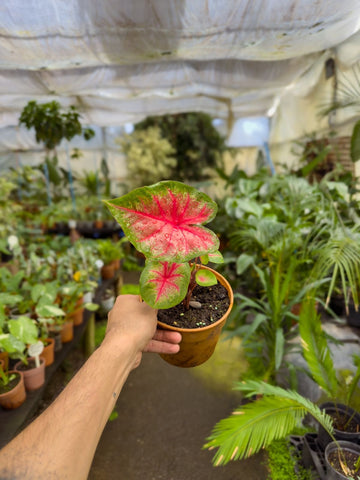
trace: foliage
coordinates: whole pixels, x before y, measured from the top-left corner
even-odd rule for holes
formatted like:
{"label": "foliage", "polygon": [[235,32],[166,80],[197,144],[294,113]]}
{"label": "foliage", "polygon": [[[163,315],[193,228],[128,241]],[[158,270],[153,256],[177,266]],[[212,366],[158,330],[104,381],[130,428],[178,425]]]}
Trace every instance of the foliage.
{"label": "foliage", "polygon": [[[271,177],[263,170],[250,178],[238,171],[231,180],[231,191],[224,202],[227,219],[226,227],[230,231],[229,240],[225,257],[228,261],[228,267],[236,270],[239,286],[244,288],[249,295],[257,295],[259,286],[248,273],[253,264],[263,269],[276,264],[281,257],[284,265],[290,262],[290,258],[296,258],[297,265],[292,286],[294,295],[303,284],[327,277],[333,278],[328,286],[327,303],[334,291],[340,290],[347,303],[349,289],[356,305],[358,299],[360,244],[358,240],[359,206],[355,194],[345,183],[323,180],[319,183],[310,184],[306,179],[290,175],[278,175]],[[324,288],[320,293],[325,296]]]}
{"label": "foliage", "polygon": [[300,464],[299,457],[295,447],[291,445],[287,439],[280,439],[282,440],[277,440],[271,443],[267,449],[268,465],[270,472],[269,480],[288,480],[293,478],[300,480],[313,480],[314,477],[313,472],[304,468]]}
{"label": "foliage", "polygon": [[218,422],[204,447],[209,449],[218,448],[213,460],[215,466],[227,464],[231,460],[235,460],[245,458],[268,446],[275,440],[284,438],[291,433],[307,413],[315,418],[333,438],[333,429],[331,418],[314,403],[298,394],[297,392],[270,385],[264,382],[249,381],[235,384],[235,389],[246,393],[246,397],[261,396],[257,400],[241,406],[234,411],[232,415]]}
{"label": "foliage", "polygon": [[47,103],[39,104],[35,101],[29,101],[23,110],[20,116],[19,123],[25,125],[27,129],[35,128],[36,142],[44,144],[47,150],[54,150],[64,138],[70,141],[74,136],[81,135],[87,140],[91,139],[94,135],[94,131],[89,128],[83,129],[80,120],[80,115],[75,106],[70,106],[66,111],[61,111],[61,106],[57,101],[52,101]]}
{"label": "foliage", "polygon": [[174,149],[176,158],[176,164],[168,176],[184,182],[195,182],[204,180],[209,178],[209,169],[213,169],[221,165],[221,155],[225,148],[225,140],[213,126],[211,117],[204,113],[190,112],[185,113],[155,117],[149,117],[135,126],[135,131],[140,131],[155,126],[159,127],[163,138],[167,140]]}
{"label": "foliage", "polygon": [[120,137],[117,141],[120,145],[125,155],[126,159],[128,174],[128,182],[131,188],[135,188],[169,178],[176,164],[176,160],[173,155],[176,152],[167,139],[162,137],[159,127],[150,127],[144,130],[136,130],[131,134]]}
{"label": "foliage", "polygon": [[[245,392],[247,397],[257,399],[239,408],[229,417],[219,422],[214,429],[204,448],[219,447],[214,460],[215,465],[224,464],[231,460],[248,456],[271,444],[273,440],[284,438],[291,432],[299,421],[303,419],[306,413],[310,413],[329,434],[334,441],[332,419],[311,401],[301,396],[296,392],[283,389],[277,386],[273,386],[267,383],[250,380],[235,385],[235,389]],[[300,330],[303,353],[308,369],[307,373],[328,395],[335,403],[344,395],[348,405],[360,378],[360,361],[359,356],[354,356],[354,362],[356,369],[344,393],[343,386],[337,377],[326,338],[322,330],[320,318],[315,309],[314,293],[309,294],[302,305],[300,316]]]}
{"label": "foliage", "polygon": [[99,256],[106,266],[107,265],[116,260],[121,259],[125,257],[125,253],[124,244],[128,241],[126,237],[122,238],[122,239],[115,242],[110,239],[101,239],[97,240],[96,244],[96,248]]}
{"label": "foliage", "polygon": [[139,252],[143,253],[146,258],[145,266],[140,278],[140,291],[143,298],[150,305],[157,308],[169,308],[179,303],[185,298],[187,307],[191,292],[197,282],[204,285],[217,283],[214,274],[203,275],[204,270],[200,270],[196,262],[191,267],[190,262],[202,256],[205,263],[209,261],[222,262],[222,256],[218,251],[219,241],[215,233],[202,226],[216,216],[217,205],[208,196],[187,185],[173,181],[165,181],[149,186],[137,189],[119,198],[107,201],[106,203],[114,217],[121,226],[127,238]]}
{"label": "foliage", "polygon": [[322,329],[321,317],[316,310],[314,298],[310,296],[303,303],[299,319],[300,323],[299,329],[302,347],[302,352],[308,369],[306,372],[309,376],[325,393],[331,401],[342,402],[349,406],[360,378],[360,356],[354,355],[353,360],[356,371],[349,375],[345,386],[339,378],[333,362],[329,345],[329,341]]}
{"label": "foliage", "polygon": [[294,295],[290,294],[297,266],[296,259],[292,257],[289,264],[280,261],[271,267],[267,267],[264,271],[254,264],[254,268],[262,286],[262,295],[257,298],[252,298],[235,292],[234,297],[237,301],[229,319],[227,327],[231,336],[237,335],[241,336],[244,349],[250,365],[247,375],[259,377],[272,383],[276,382],[278,373],[283,369],[286,355],[291,349],[298,348],[292,341],[298,333],[298,316],[293,311],[294,307],[302,302],[309,290],[313,289],[316,284],[305,285]]}

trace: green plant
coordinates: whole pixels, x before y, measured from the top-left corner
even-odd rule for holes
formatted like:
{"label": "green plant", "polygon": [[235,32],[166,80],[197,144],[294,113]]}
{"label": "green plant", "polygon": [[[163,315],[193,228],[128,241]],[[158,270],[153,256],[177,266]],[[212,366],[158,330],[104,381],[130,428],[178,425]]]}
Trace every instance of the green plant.
{"label": "green plant", "polygon": [[144,254],[146,262],[140,278],[140,292],[143,299],[150,305],[157,308],[169,308],[183,301],[188,308],[192,291],[197,283],[204,285],[212,285],[217,283],[215,275],[199,268],[199,259],[203,256],[203,264],[209,261],[222,262],[222,257],[218,249],[220,243],[215,233],[202,226],[216,216],[217,205],[208,196],[187,185],[173,181],[165,181],[149,186],[136,189],[120,198],[106,201],[107,206],[122,228],[126,236],[138,251]]}
{"label": "green plant", "polygon": [[124,238],[116,242],[110,239],[100,239],[96,241],[96,248],[99,256],[106,266],[107,265],[116,260],[124,258],[125,256],[124,244],[128,239]]}
{"label": "green plant", "polygon": [[304,480],[313,480],[314,476],[312,472],[301,466],[300,461],[299,454],[294,446],[292,446],[288,439],[280,439],[282,440],[277,440],[271,443],[267,449],[267,464],[270,472],[269,475],[268,480],[287,480],[291,479]]}
{"label": "green plant", "polygon": [[11,358],[18,358],[26,365],[28,364],[27,357],[27,346],[34,344],[38,341],[38,329],[33,320],[25,316],[21,316],[16,319],[9,319],[6,323],[9,333],[0,334],[0,347],[3,351],[7,352]]}
{"label": "green plant", "polygon": [[35,101],[29,101],[23,110],[20,116],[19,123],[25,125],[27,129],[35,128],[36,142],[44,144],[47,150],[52,151],[59,145],[63,138],[70,140],[77,135],[82,135],[87,140],[91,139],[94,135],[94,131],[89,128],[83,128],[80,121],[80,115],[75,106],[70,106],[66,111],[61,111],[61,105],[56,101],[52,101],[47,103],[39,104]]}
{"label": "green plant", "polygon": [[298,333],[298,317],[294,312],[294,307],[301,303],[309,291],[324,281],[319,281],[315,283],[302,286],[295,294],[291,289],[296,279],[298,263],[295,256],[290,259],[288,264],[280,258],[278,262],[262,270],[255,265],[253,267],[259,279],[262,293],[257,297],[235,293],[234,297],[237,301],[228,323],[229,336],[239,335],[242,339],[243,346],[250,365],[248,375],[259,377],[268,382],[276,383],[278,374],[284,367],[286,354],[298,346],[292,341]]}
{"label": "green plant", "polygon": [[162,138],[160,129],[157,127],[150,127],[145,130],[136,130],[131,134],[120,137],[118,141],[126,158],[128,174],[128,181],[132,188],[141,186],[168,178],[176,165],[176,160],[173,155],[176,152],[167,139]]}
{"label": "green plant", "polygon": [[[196,182],[205,180],[209,178],[209,171],[222,165],[222,153],[226,150],[225,140],[216,129],[213,125],[211,117],[205,113],[190,112],[184,113],[154,117],[149,117],[142,122],[135,125],[135,131],[140,131],[155,126],[160,128],[162,137],[168,141],[174,150],[176,159],[176,163],[167,178],[174,178],[181,181],[188,182]],[[145,184],[150,182],[148,179]]]}
{"label": "green plant", "polygon": [[[262,382],[250,380],[235,384],[235,389],[244,392],[247,397],[257,399],[236,410],[233,415],[219,422],[214,428],[205,448],[219,447],[214,460],[215,465],[224,464],[233,459],[243,458],[271,444],[274,440],[284,438],[290,433],[304,417],[307,412],[327,431],[334,442],[333,420],[315,404],[296,392]],[[338,381],[326,338],[321,328],[321,322],[315,308],[314,295],[310,295],[303,303],[300,318],[300,329],[303,354],[309,368],[308,375],[333,398],[338,398],[341,392],[341,387]],[[360,377],[359,357],[355,362],[357,368],[352,380],[349,384],[346,396],[349,402]]]}

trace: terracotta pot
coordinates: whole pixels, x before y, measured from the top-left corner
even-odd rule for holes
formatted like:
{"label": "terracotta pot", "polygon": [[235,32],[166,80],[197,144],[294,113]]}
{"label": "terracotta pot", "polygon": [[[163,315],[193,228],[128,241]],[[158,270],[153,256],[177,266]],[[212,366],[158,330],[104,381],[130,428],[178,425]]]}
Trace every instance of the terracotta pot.
{"label": "terracotta pot", "polygon": [[67,320],[72,321],[74,326],[82,325],[83,321],[83,316],[84,308],[81,308],[81,305],[83,305],[83,297],[82,297],[76,302],[75,306],[75,310],[67,315]]}
{"label": "terracotta pot", "polygon": [[98,229],[102,229],[104,225],[104,221],[102,220],[95,220],[93,224],[94,226],[94,228]]}
{"label": "terracotta pot", "polygon": [[3,408],[8,409],[15,409],[21,406],[24,402],[26,398],[26,392],[24,383],[24,379],[23,372],[19,372],[14,370],[12,370],[7,373],[11,374],[15,373],[15,374],[19,375],[19,380],[13,389],[5,393],[0,394],[0,404]]}
{"label": "terracotta pot", "polygon": [[115,274],[115,269],[113,264],[105,264],[101,269],[101,276],[103,280],[114,278]]}
{"label": "terracotta pot", "polygon": [[[30,368],[24,371],[24,365],[22,361],[17,362],[14,367],[15,371],[22,371],[24,378],[25,389],[28,391],[33,391],[39,389],[45,382],[45,359],[40,355],[40,366],[38,367]],[[27,360],[31,361],[34,360],[32,356]]]}
{"label": "terracotta pot", "polygon": [[73,340],[74,335],[74,331],[73,327],[74,327],[72,320],[67,320],[69,321],[64,321],[66,322],[62,324],[61,335],[61,342],[63,343],[67,343]]}
{"label": "terracotta pot", "polygon": [[120,269],[120,259],[115,259],[117,260],[113,260],[111,263],[114,267],[115,271]]}
{"label": "terracotta pot", "polygon": [[46,344],[41,355],[44,358],[46,367],[51,365],[54,361],[55,354],[54,356],[55,348],[55,342],[54,338],[46,338],[44,341]]}
{"label": "terracotta pot", "polygon": [[222,318],[210,325],[196,329],[180,328],[168,325],[162,322],[158,321],[158,325],[161,329],[175,331],[181,333],[182,337],[180,344],[180,351],[176,354],[161,354],[160,356],[167,362],[173,365],[186,368],[197,366],[205,362],[212,356],[221,333],[222,329],[233,306],[233,292],[231,286],[224,277],[212,269],[202,266],[202,268],[213,271],[219,283],[225,287],[228,293],[230,304],[228,309]]}
{"label": "terracotta pot", "polygon": [[0,352],[0,360],[2,360],[4,364],[4,370],[6,371],[8,370],[9,360],[8,352],[3,351],[5,352]]}

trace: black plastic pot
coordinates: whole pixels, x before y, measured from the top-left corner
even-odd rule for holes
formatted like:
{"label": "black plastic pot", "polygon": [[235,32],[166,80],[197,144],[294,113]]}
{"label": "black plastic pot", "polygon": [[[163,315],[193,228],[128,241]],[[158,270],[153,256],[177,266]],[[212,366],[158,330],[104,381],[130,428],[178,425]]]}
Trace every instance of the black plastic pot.
{"label": "black plastic pot", "polygon": [[349,312],[347,316],[346,314],[346,320],[348,325],[352,327],[359,328],[360,328],[360,310],[356,311],[353,303],[351,302],[349,305]]}
{"label": "black plastic pot", "polygon": [[[343,404],[331,402],[328,402],[321,405],[319,407],[331,416],[335,416],[338,414],[345,416],[347,419],[351,419],[356,422],[359,426],[359,432],[343,431],[342,430],[334,429],[334,436],[336,440],[348,441],[356,443],[360,442],[360,413],[356,411],[350,407]],[[325,450],[326,446],[333,440],[320,424],[318,434],[318,442],[321,448]]]}
{"label": "black plastic pot", "polygon": [[327,472],[327,480],[348,480],[349,476],[341,473],[334,469],[331,464],[329,460],[329,455],[334,452],[337,452],[340,448],[344,451],[349,451],[353,453],[358,456],[360,456],[360,446],[354,443],[346,441],[341,441],[337,442],[332,442],[328,444],[325,450],[325,461]]}

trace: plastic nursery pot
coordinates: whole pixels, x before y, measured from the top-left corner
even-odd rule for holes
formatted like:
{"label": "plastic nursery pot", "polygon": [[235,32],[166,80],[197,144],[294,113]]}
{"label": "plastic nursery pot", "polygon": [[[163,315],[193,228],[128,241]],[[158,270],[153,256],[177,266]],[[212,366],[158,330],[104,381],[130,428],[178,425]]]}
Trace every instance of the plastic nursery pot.
{"label": "plastic nursery pot", "polygon": [[64,322],[61,327],[61,341],[64,345],[64,343],[68,343],[72,341],[74,337],[74,326],[73,321],[69,319]]}
{"label": "plastic nursery pot", "polygon": [[[358,478],[355,476],[350,474],[346,474],[341,467],[339,460],[339,455],[341,459],[342,458],[339,454],[340,449],[345,458],[345,463],[342,464],[350,468],[353,467],[353,463],[351,460],[352,458],[355,462],[360,455],[360,446],[352,442],[345,441],[341,441],[337,442],[332,442],[328,444],[325,450],[325,460],[327,472],[326,480],[346,480],[353,477]],[[349,453],[350,458],[346,458]],[[344,462],[344,459],[341,461]]]}
{"label": "plastic nursery pot", "polygon": [[212,324],[207,326],[194,329],[174,327],[162,322],[158,321],[158,325],[161,329],[174,331],[178,332],[182,335],[182,339],[180,343],[180,351],[176,354],[159,354],[165,361],[175,366],[186,368],[198,366],[205,362],[212,356],[221,333],[222,329],[233,306],[233,292],[231,286],[225,278],[213,269],[202,266],[201,268],[213,271],[219,283],[225,287],[228,293],[230,304],[224,316]]}
{"label": "plastic nursery pot", "polygon": [[[15,371],[19,371],[23,373],[24,379],[25,389],[28,391],[33,391],[39,389],[45,382],[45,360],[41,355],[40,360],[40,366],[38,367],[26,368],[29,367],[25,365],[22,361],[17,362],[14,367]],[[34,357],[30,357],[28,359],[30,366],[34,361]]]}
{"label": "plastic nursery pot", "polygon": [[52,365],[53,361],[54,363],[55,342],[54,338],[47,338],[43,341],[45,342],[44,348],[41,354],[45,361],[45,365],[46,367]]}
{"label": "plastic nursery pot", "polygon": [[25,388],[23,372],[19,372],[14,370],[8,372],[9,375],[16,374],[18,378],[14,382],[14,386],[8,391],[0,394],[0,405],[5,409],[15,409],[21,406],[24,402],[26,398],[26,392]]}
{"label": "plastic nursery pot", "polygon": [[[320,409],[325,410],[325,412],[333,418],[339,417],[339,418],[344,420],[345,425],[351,419],[348,430],[340,430],[334,426],[334,436],[336,440],[341,440],[345,441],[356,442],[360,440],[360,413],[350,407],[340,403],[328,402],[320,405]],[[332,440],[328,433],[319,425],[318,438],[318,444],[324,449]],[[350,428],[350,425],[359,427],[357,428]]]}

